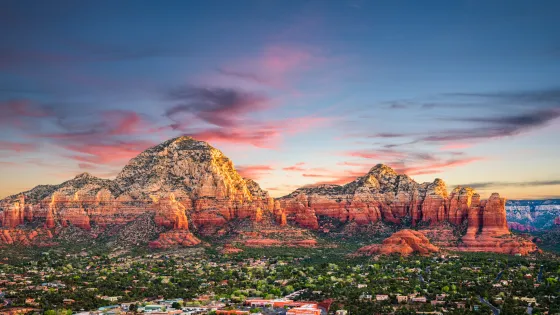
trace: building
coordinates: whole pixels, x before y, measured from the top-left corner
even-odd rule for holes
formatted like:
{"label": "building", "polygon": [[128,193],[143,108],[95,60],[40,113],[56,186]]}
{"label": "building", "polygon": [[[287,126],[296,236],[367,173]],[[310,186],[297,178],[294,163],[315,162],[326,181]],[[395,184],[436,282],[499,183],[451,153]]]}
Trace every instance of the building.
{"label": "building", "polygon": [[161,305],[146,305],[144,308],[144,312],[159,312],[163,311],[165,307]]}
{"label": "building", "polygon": [[397,298],[397,302],[400,303],[406,303],[408,300],[408,296],[404,295],[397,295],[396,298]]}
{"label": "building", "polygon": [[412,302],[421,303],[426,303],[427,301],[426,297],[415,297],[411,299]]}
{"label": "building", "polygon": [[348,314],[347,310],[337,310],[335,314],[336,315],[346,315]]}
{"label": "building", "polygon": [[389,296],[387,295],[376,295],[376,301],[384,301],[389,300]]}
{"label": "building", "polygon": [[293,308],[287,311],[286,315],[321,315],[321,311],[318,307],[317,304],[306,304],[299,307]]}

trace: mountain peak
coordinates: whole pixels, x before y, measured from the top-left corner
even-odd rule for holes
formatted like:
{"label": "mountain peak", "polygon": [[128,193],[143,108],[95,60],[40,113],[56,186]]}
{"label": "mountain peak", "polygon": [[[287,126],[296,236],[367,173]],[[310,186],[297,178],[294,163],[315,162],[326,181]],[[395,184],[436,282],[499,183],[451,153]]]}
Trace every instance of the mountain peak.
{"label": "mountain peak", "polygon": [[369,172],[367,173],[373,173],[377,174],[382,173],[391,173],[397,175],[397,173],[394,169],[389,166],[385,164],[382,164],[380,163],[371,168]]}
{"label": "mountain peak", "polygon": [[81,173],[77,175],[76,175],[74,179],[78,180],[80,179],[84,179],[95,178],[94,176],[87,172],[82,172],[84,173]]}
{"label": "mountain peak", "polygon": [[180,136],[175,138],[170,139],[152,148],[156,151],[158,151],[170,148],[176,148],[182,150],[195,150],[208,149],[212,149],[213,147],[205,141],[197,140],[189,136]]}

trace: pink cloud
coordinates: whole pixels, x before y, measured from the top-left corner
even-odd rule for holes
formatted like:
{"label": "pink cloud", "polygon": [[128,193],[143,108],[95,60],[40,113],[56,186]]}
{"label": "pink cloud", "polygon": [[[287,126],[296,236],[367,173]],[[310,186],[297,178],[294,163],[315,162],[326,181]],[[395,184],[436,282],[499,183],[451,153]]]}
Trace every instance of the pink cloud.
{"label": "pink cloud", "polygon": [[301,166],[304,166],[305,164],[304,162],[300,162],[291,166],[282,168],[285,171],[305,171],[306,169]]}
{"label": "pink cloud", "polygon": [[404,158],[406,157],[406,153],[397,151],[389,150],[383,149],[385,150],[364,150],[345,152],[345,155],[349,156],[362,158],[367,159],[375,159],[381,161],[387,161],[385,160]]}
{"label": "pink cloud", "polygon": [[280,143],[285,135],[293,135],[301,133],[311,129],[326,125],[334,119],[326,117],[314,117],[309,116],[303,117],[290,118],[265,122],[247,121],[243,124],[228,128],[190,129],[186,126],[175,126],[175,128],[181,130],[186,134],[200,140],[219,143],[233,143],[251,145],[256,147],[269,149],[276,148]]}
{"label": "pink cloud", "polygon": [[271,173],[269,172],[274,170],[274,168],[268,165],[242,165],[244,166],[239,166],[236,168],[240,175],[245,178],[249,178],[255,180],[255,179],[259,179],[266,175],[270,174]]}
{"label": "pink cloud", "polygon": [[438,161],[431,163],[420,164],[412,166],[407,166],[396,168],[396,172],[401,172],[410,175],[416,175],[433,174],[442,172],[444,169],[457,167],[462,166],[483,160],[483,158],[475,157],[471,158],[455,159],[440,161]]}
{"label": "pink cloud", "polygon": [[65,149],[81,153],[81,155],[72,155],[66,156],[77,161],[96,164],[102,164],[116,162],[121,162],[133,158],[146,149],[154,145],[155,144],[149,141],[138,140],[136,141],[116,141],[109,143],[75,143],[62,145]]}
{"label": "pink cloud", "polygon": [[450,143],[440,147],[440,150],[444,151],[451,150],[458,150],[465,149],[469,148],[473,146],[473,144],[465,143]]}
{"label": "pink cloud", "polygon": [[140,114],[132,111],[116,110],[111,111],[106,111],[101,113],[102,117],[107,124],[110,129],[108,132],[109,135],[129,135],[144,132],[146,125]]}
{"label": "pink cloud", "polygon": [[308,66],[309,62],[313,60],[314,56],[308,51],[294,46],[270,46],[265,48],[261,61],[262,67],[265,71],[277,74],[283,74],[287,72],[300,69],[304,67]]}
{"label": "pink cloud", "polygon": [[0,151],[11,151],[20,153],[25,152],[31,152],[36,150],[37,148],[37,144],[23,143],[4,141],[1,141],[0,139]]}
{"label": "pink cloud", "polygon": [[276,147],[277,139],[280,135],[279,131],[271,129],[269,130],[264,129],[262,130],[244,130],[238,129],[230,130],[219,128],[209,129],[196,132],[188,133],[191,136],[197,139],[209,142],[241,144],[246,144],[261,148],[271,148]]}
{"label": "pink cloud", "polygon": [[53,117],[54,113],[49,109],[43,106],[39,106],[30,100],[26,99],[14,99],[16,100],[0,101],[0,123],[5,126],[16,127],[23,130],[36,130],[38,124],[37,119],[48,117]]}
{"label": "pink cloud", "polygon": [[265,47],[256,55],[250,58],[234,61],[225,66],[221,67],[218,71],[223,77],[229,77],[237,81],[242,80],[249,83],[254,83],[282,89],[288,89],[297,94],[291,83],[301,74],[316,67],[324,62],[327,59],[317,53],[316,49],[307,46],[289,45],[270,45]]}

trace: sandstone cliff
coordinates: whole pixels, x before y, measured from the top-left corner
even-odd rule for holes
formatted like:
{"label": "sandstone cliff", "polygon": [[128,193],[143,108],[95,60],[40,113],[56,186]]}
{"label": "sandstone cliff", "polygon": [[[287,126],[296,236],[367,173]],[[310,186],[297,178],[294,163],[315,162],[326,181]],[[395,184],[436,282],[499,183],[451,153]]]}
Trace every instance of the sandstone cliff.
{"label": "sandstone cliff", "polygon": [[437,179],[430,183],[417,183],[406,175],[397,173],[387,165],[377,164],[365,175],[345,185],[325,185],[301,188],[280,199],[280,204],[288,219],[311,229],[319,229],[319,216],[329,217],[344,222],[352,221],[358,224],[365,225],[379,221],[414,227],[438,226],[443,223],[450,223],[461,231],[463,226],[467,228],[460,244],[461,250],[482,251],[513,252],[512,246],[520,247],[515,252],[527,253],[537,250],[533,243],[513,240],[507,225],[504,199],[495,193],[487,200],[481,200],[480,196],[471,187],[456,187],[449,194],[445,183],[441,179]]}
{"label": "sandstone cliff", "polygon": [[405,230],[401,230],[393,234],[382,242],[382,244],[369,245],[361,248],[355,253],[358,255],[370,255],[379,254],[383,255],[398,254],[403,256],[407,256],[415,253],[423,255],[427,255],[433,253],[438,252],[439,248],[431,244],[427,237],[423,234],[417,231],[406,229]]}
{"label": "sandstone cliff", "polygon": [[[310,234],[301,229],[319,230],[321,218],[329,218],[343,222],[366,226],[376,222],[416,227],[434,227],[447,222],[464,233],[459,245],[464,250],[485,250],[505,252],[517,245],[523,253],[535,250],[534,245],[518,241],[512,242],[505,215],[505,200],[495,193],[485,201],[470,187],[457,187],[449,193],[445,183],[440,179],[421,184],[385,165],[376,165],[368,173],[345,185],[325,185],[301,188],[284,197],[274,200],[252,180],[242,178],[235,169],[231,160],[207,143],[187,137],[178,137],[148,149],[131,160],[114,180],[101,179],[85,173],[59,185],[43,185],[0,201],[1,243],[46,244],[61,231],[68,227],[90,231],[94,238],[100,230],[128,224],[147,214],[159,228],[165,229],[149,244],[154,247],[166,247],[176,245],[190,246],[201,243],[194,234],[220,236],[227,234],[237,235],[237,241],[249,244],[270,243],[271,235],[292,235],[286,241],[309,245],[315,242]],[[231,231],[236,221],[251,222],[244,231]]]}
{"label": "sandstone cliff", "polygon": [[[9,231],[27,223],[39,226],[44,229],[57,229],[72,225],[89,231],[93,225],[100,227],[129,223],[146,212],[153,213],[156,224],[167,227],[170,231],[162,234],[152,245],[158,247],[163,247],[175,244],[188,245],[198,244],[199,240],[190,233],[190,226],[200,233],[211,233],[234,218],[248,218],[256,220],[274,207],[274,202],[254,181],[243,179],[235,170],[231,161],[223,153],[204,142],[195,140],[189,137],[178,137],[151,148],[131,160],[118,175],[114,181],[97,178],[89,174],[85,173],[59,185],[44,185],[0,201],[0,219],[5,235],[17,234]],[[9,237],[4,237],[2,243],[13,243]],[[26,238],[22,236],[17,239],[26,239],[23,243],[31,242],[33,238]]]}

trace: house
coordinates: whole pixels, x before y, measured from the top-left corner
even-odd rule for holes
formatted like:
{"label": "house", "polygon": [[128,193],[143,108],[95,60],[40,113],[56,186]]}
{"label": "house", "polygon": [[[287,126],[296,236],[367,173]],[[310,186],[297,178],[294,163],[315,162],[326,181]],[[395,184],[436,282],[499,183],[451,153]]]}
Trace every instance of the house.
{"label": "house", "polygon": [[364,300],[371,301],[372,299],[372,295],[366,294],[362,294],[359,298],[360,300]]}
{"label": "house", "polygon": [[376,295],[376,301],[382,301],[389,300],[389,296],[387,295]]}
{"label": "house", "polygon": [[408,300],[408,296],[404,295],[397,295],[396,298],[397,298],[397,302],[400,303],[406,303]]}
{"label": "house", "polygon": [[286,315],[321,315],[321,309],[318,308],[317,304],[306,304],[299,307],[296,307],[291,309],[286,312]]}
{"label": "house", "polygon": [[337,310],[335,314],[336,315],[346,315],[348,314],[347,310]]}
{"label": "house", "polygon": [[537,305],[536,302],[537,304],[537,302],[536,298],[532,297],[531,298],[529,297],[522,297],[518,299],[529,304],[534,303]]}
{"label": "house", "polygon": [[367,288],[367,284],[358,284],[357,287],[359,289],[363,288]]}
{"label": "house", "polygon": [[146,305],[144,308],[144,312],[155,312],[162,311],[166,308],[164,306],[160,305]]}
{"label": "house", "polygon": [[419,303],[426,303],[427,301],[426,297],[415,297],[411,299],[412,302]]}
{"label": "house", "polygon": [[437,294],[436,296],[436,300],[445,300],[445,298],[449,295],[445,294]]}

